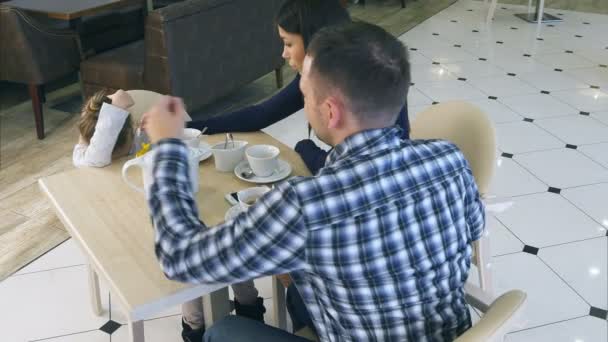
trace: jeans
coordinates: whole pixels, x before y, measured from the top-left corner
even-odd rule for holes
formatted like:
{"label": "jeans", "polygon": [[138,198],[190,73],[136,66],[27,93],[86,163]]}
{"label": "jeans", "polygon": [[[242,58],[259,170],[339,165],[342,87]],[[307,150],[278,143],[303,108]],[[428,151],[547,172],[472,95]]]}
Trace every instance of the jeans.
{"label": "jeans", "polygon": [[[199,297],[182,304],[182,315],[184,322],[194,329],[199,329],[204,327],[204,322],[203,299]],[[253,280],[243,282],[231,285],[234,292],[235,299],[240,303],[246,305],[254,305],[258,297],[258,293]]]}
{"label": "jeans", "polygon": [[297,336],[280,329],[261,323],[261,322],[238,316],[227,316],[216,323],[204,333],[203,341],[208,342],[233,342],[248,341],[278,342],[311,342],[308,340]]}
{"label": "jeans", "polygon": [[287,288],[286,300],[286,304],[293,326],[293,331],[295,332],[305,327],[309,327],[312,331],[316,333],[313,323],[300,295],[297,289],[293,283]]}

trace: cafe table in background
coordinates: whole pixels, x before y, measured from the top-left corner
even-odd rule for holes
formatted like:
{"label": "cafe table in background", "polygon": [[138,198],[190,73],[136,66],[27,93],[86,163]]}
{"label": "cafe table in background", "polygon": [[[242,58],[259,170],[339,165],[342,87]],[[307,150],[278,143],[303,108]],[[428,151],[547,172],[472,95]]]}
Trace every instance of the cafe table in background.
{"label": "cafe table in background", "polygon": [[[167,279],[161,270],[154,253],[154,230],[151,224],[147,203],[143,195],[129,187],[122,178],[121,169],[126,159],[114,161],[112,165],[105,168],[84,168],[72,170],[40,179],[39,184],[42,190],[48,197],[57,215],[67,230],[88,258],[92,309],[99,315],[102,311],[99,293],[99,278],[108,285],[113,298],[117,298],[127,318],[132,342],[144,342],[144,327],[143,320],[159,312],[204,295],[206,325],[210,326],[215,321],[228,314],[231,309],[228,299],[227,284],[209,285],[193,285],[180,283]],[[216,225],[224,221],[224,216],[230,206],[224,199],[225,195],[254,185],[239,179],[232,173],[216,172],[212,157],[200,163],[199,172],[199,189],[196,198],[201,220],[208,226]],[[295,151],[265,133],[234,133],[234,139],[248,141],[250,145],[259,144],[269,144],[280,148],[280,158],[290,163],[293,175],[309,175],[308,169]],[[274,301],[276,318],[285,317],[284,298],[278,298]],[[213,144],[224,140],[224,135],[203,136],[203,141]],[[129,177],[141,181],[141,170],[131,167]],[[273,277],[273,287],[281,286],[277,277]],[[284,318],[276,323],[284,329]],[[275,291],[282,295],[285,291]]]}

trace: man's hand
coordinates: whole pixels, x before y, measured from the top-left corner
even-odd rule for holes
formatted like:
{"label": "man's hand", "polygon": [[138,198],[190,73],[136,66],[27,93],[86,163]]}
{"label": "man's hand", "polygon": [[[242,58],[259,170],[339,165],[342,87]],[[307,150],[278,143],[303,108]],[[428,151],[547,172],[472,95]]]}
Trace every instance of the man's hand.
{"label": "man's hand", "polygon": [[112,100],[112,105],[116,106],[125,110],[126,110],[134,105],[134,102],[130,95],[125,91],[121,89],[119,89],[113,94],[107,96]]}
{"label": "man's hand", "polygon": [[142,126],[153,144],[163,139],[172,138],[178,138],[182,136],[185,123],[185,110],[184,105],[181,99],[176,97],[164,96],[158,103],[145,113],[142,119]]}

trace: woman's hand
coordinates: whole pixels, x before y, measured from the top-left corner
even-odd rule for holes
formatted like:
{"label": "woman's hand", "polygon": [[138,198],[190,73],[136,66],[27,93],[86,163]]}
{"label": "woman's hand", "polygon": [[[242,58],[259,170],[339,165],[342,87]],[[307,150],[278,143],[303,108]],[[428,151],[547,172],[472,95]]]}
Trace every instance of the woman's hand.
{"label": "woman's hand", "polygon": [[125,110],[126,110],[134,105],[134,101],[130,95],[125,91],[121,89],[119,89],[113,94],[107,96],[112,100],[112,105],[116,106]]}

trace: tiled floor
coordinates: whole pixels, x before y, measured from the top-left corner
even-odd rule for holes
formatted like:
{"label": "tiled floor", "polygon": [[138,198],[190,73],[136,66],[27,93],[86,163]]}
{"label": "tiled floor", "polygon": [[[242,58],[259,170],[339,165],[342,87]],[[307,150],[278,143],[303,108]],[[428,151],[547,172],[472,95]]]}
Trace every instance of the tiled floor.
{"label": "tiled floor", "polygon": [[[499,5],[494,22],[487,28],[482,21],[482,1],[460,1],[402,36],[411,51],[414,85],[409,96],[411,118],[431,104],[452,99],[466,99],[486,110],[496,126],[499,153],[497,173],[490,194],[514,203],[511,207],[495,215],[488,215],[496,286],[499,292],[514,288],[525,290],[529,297],[522,326],[508,336],[508,341],[606,341],[608,325],[608,237],[608,67],[608,16],[564,11],[547,11],[561,16],[565,22],[543,26],[539,39],[536,35],[536,26],[517,19],[512,14],[525,11],[523,6]],[[104,341],[128,341],[127,329],[123,326],[104,325],[110,320],[124,324],[121,312],[105,288],[103,304],[106,311],[100,318],[92,314],[87,293],[85,261],[77,246],[69,240],[0,284],[0,320],[3,324],[0,340],[8,342],[42,340],[57,342]],[[173,308],[151,318],[145,323],[147,341],[179,341],[179,308]],[[266,130],[291,146],[306,135],[304,114],[300,112]],[[271,308],[270,285],[266,278],[257,283]]]}

